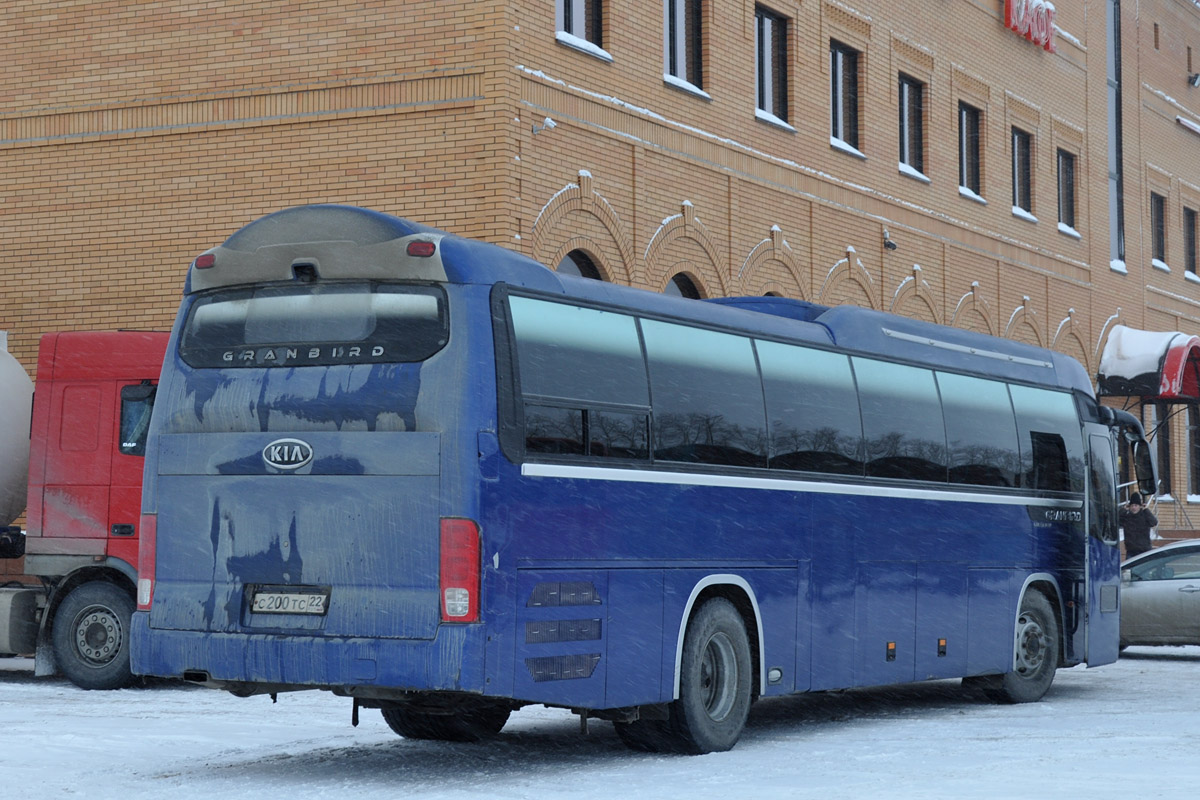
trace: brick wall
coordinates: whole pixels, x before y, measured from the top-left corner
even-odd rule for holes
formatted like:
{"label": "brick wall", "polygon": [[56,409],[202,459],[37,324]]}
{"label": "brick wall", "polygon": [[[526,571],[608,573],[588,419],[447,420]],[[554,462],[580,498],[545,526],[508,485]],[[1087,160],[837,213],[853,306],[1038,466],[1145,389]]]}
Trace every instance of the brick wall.
{"label": "brick wall", "polygon": [[[574,248],[587,252],[609,278],[657,290],[683,272],[707,294],[773,292],[828,303],[852,302],[1049,346],[1070,354],[1095,373],[1103,340],[1112,324],[1200,333],[1200,285],[1182,274],[1182,206],[1200,202],[1200,138],[1175,120],[1200,121],[1200,92],[1185,85],[1188,70],[1200,70],[1200,9],[1184,0],[1123,3],[1126,272],[1109,268],[1105,1],[1059,2],[1055,54],[1005,28],[1002,0],[937,3],[815,0],[764,4],[788,22],[788,130],[754,117],[754,2],[711,0],[703,8],[704,99],[664,83],[661,3],[606,0],[601,58],[556,41],[553,2],[347,2],[10,2],[0,14],[0,40],[8,65],[0,95],[0,327],[10,331],[10,350],[32,370],[38,334],[56,328],[168,327],[189,258],[260,214],[302,202],[341,202],[367,205],[521,250],[553,266]],[[861,158],[830,147],[829,40],[860,50]],[[897,79],[901,71],[925,82],[925,182],[898,170]],[[983,110],[982,204],[958,193],[958,102]],[[1032,133],[1034,223],[1011,213],[1011,127]],[[1055,154],[1061,147],[1078,158],[1077,238],[1057,227]],[[1148,193],[1153,184],[1168,193],[1168,273],[1150,264]],[[557,127],[533,132],[549,116]]]}

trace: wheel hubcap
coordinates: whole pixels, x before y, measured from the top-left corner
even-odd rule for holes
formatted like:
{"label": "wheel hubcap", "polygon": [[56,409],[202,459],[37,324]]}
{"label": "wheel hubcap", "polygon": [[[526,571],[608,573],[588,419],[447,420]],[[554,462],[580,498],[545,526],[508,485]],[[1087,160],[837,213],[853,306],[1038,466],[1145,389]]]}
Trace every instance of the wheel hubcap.
{"label": "wheel hubcap", "polygon": [[122,627],[119,618],[108,608],[101,606],[88,606],[75,619],[75,641],[77,650],[84,660],[95,666],[102,666],[112,661],[120,651],[123,635]]}
{"label": "wheel hubcap", "polygon": [[732,641],[723,633],[717,633],[707,642],[700,668],[700,684],[705,710],[711,719],[718,722],[724,720],[729,714],[735,703],[738,677],[735,650]]}
{"label": "wheel hubcap", "polygon": [[1047,644],[1045,633],[1039,622],[1029,614],[1022,614],[1018,621],[1016,657],[1016,671],[1023,675],[1029,675],[1039,670],[1046,658]]}

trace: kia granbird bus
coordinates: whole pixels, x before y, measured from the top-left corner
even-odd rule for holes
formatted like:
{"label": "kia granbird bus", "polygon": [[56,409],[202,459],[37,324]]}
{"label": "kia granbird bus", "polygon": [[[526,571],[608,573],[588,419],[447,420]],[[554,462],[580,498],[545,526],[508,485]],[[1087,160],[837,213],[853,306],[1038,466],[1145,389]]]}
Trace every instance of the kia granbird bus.
{"label": "kia granbird bus", "polygon": [[311,205],[282,211],[251,223],[193,261],[166,357],[148,443],[132,664],[138,673],[178,678],[243,695],[321,688],[375,709],[402,736],[466,741],[498,733],[513,709],[536,702],[611,721],[631,748],[699,753],[732,748],[756,697],[960,677],[1001,701],[1037,701],[1061,666],[1111,663],[1118,653],[1117,442],[1129,438],[1145,491],[1153,491],[1153,467],[1136,419],[1098,404],[1080,364],[1050,350],[854,307],[829,308],[775,297],[696,301],[558,274],[518,254],[365,209]]}

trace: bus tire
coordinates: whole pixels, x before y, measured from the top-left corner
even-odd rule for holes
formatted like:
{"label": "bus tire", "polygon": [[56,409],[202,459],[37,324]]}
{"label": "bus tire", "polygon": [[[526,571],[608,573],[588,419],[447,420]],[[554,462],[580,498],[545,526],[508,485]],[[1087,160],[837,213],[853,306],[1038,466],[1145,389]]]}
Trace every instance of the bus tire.
{"label": "bus tire", "polygon": [[70,591],[58,608],[53,623],[52,645],[58,668],[73,684],[85,689],[107,690],[128,687],[133,681],[129,659],[130,622],[134,607],[133,598],[116,584],[104,581],[92,581],[81,585]]}
{"label": "bus tire", "polygon": [[1061,644],[1058,621],[1051,603],[1041,591],[1029,590],[1023,598],[1015,632],[1015,661],[1013,670],[1002,675],[964,679],[964,683],[972,689],[977,689],[994,702],[1009,703],[1022,703],[1039,701],[1046,693],[1052,684],[1059,661]]}
{"label": "bus tire", "polygon": [[729,750],[735,745],[745,725],[751,703],[752,689],[752,659],[744,620],[732,604],[724,598],[714,598],[703,605],[691,620],[685,634],[681,665],[679,698],[671,705],[670,716],[683,752],[698,754]]}
{"label": "bus tire", "polygon": [[453,714],[427,712],[399,706],[380,709],[384,720],[393,731],[404,738],[456,742],[474,742],[497,735],[509,719],[511,710],[508,706],[480,701],[461,704]]}

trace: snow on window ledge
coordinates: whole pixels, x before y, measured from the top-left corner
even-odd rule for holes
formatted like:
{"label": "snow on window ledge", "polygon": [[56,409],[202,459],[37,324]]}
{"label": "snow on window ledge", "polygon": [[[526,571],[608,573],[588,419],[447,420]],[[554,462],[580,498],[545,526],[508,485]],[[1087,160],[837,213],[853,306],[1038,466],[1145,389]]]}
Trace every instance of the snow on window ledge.
{"label": "snow on window ledge", "polygon": [[958,187],[959,195],[984,205],[987,205],[987,200],[969,188],[961,185]]}
{"label": "snow on window ledge", "polygon": [[1113,259],[1109,265],[1111,271],[1123,274],[1129,274],[1124,260],[1120,259]]}
{"label": "snow on window ledge", "polygon": [[796,129],[785,121],[773,114],[762,109],[756,109],[755,115],[756,119],[790,132],[795,133]]}
{"label": "snow on window ledge", "polygon": [[1185,280],[1196,283],[1200,283],[1200,277],[1194,272],[1189,271],[1185,271],[1184,276]]}
{"label": "snow on window ledge", "polygon": [[1058,222],[1058,231],[1063,234],[1076,239],[1081,239],[1082,237],[1080,233],[1073,227],[1062,222]]}
{"label": "snow on window ledge", "polygon": [[1012,206],[1012,214],[1016,217],[1036,224],[1039,220],[1029,211],[1019,206]]}
{"label": "snow on window ledge", "polygon": [[830,136],[830,146],[840,151],[864,160],[868,157],[858,149],[841,139],[833,136]]}
{"label": "snow on window ledge", "polygon": [[1159,270],[1168,273],[1172,272],[1167,263],[1159,259],[1153,258],[1151,262],[1152,267]]}
{"label": "snow on window ledge", "polygon": [[664,74],[663,77],[665,83],[670,86],[706,100],[711,101],[713,97],[699,87],[686,80],[674,75]]}
{"label": "snow on window ledge", "polygon": [[558,31],[556,35],[557,42],[595,57],[608,62],[613,62],[613,56],[602,48],[592,42],[569,33],[565,31]]}
{"label": "snow on window ledge", "polygon": [[923,173],[904,162],[898,162],[899,173],[925,183],[931,183],[931,179]]}

